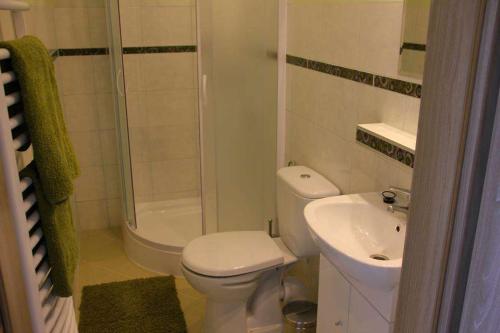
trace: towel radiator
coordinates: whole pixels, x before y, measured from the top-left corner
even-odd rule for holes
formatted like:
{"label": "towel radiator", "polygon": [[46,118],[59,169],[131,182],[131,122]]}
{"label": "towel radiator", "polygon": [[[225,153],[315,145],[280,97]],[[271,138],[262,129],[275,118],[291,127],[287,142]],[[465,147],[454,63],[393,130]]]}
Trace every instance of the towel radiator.
{"label": "towel radiator", "polygon": [[[62,298],[52,294],[53,285],[50,276],[51,268],[48,261],[47,252],[36,205],[37,199],[30,178],[20,179],[16,152],[28,148],[30,144],[29,134],[24,123],[22,102],[16,77],[10,65],[10,52],[5,49],[0,49],[0,155],[7,196],[8,206],[10,211],[11,221],[0,221],[0,223],[11,223],[15,234],[20,260],[19,264],[22,274],[22,281],[16,282],[23,284],[27,300],[32,333],[78,333],[72,297]],[[12,16],[16,37],[21,37],[26,33],[22,11],[29,10],[29,5],[21,1],[7,0],[0,0],[0,10],[9,10]],[[30,162],[25,161],[25,166]]]}

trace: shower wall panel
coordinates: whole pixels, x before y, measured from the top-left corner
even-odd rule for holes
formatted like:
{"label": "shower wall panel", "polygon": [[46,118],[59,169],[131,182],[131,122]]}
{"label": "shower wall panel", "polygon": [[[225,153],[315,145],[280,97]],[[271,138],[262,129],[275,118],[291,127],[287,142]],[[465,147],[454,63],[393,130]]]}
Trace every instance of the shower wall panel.
{"label": "shower wall panel", "polygon": [[136,203],[192,197],[200,196],[199,157],[199,133],[197,101],[196,26],[195,5],[194,0],[126,1],[120,0],[120,10],[122,41],[124,49],[124,72],[127,94],[127,108],[135,199]]}
{"label": "shower wall panel", "polygon": [[[123,220],[120,198],[121,194],[118,164],[112,92],[110,58],[105,51],[108,46],[105,7],[105,0],[77,1],[73,0],[33,1],[37,7],[40,2],[51,3],[51,12],[43,11],[43,16],[35,18],[27,25],[46,32],[53,29],[53,37],[44,39],[50,49],[57,49],[61,51],[55,62],[61,99],[66,122],[81,168],[81,175],[75,182],[75,206],[74,213],[80,229],[98,229],[119,225]],[[32,13],[40,15],[40,10]]]}

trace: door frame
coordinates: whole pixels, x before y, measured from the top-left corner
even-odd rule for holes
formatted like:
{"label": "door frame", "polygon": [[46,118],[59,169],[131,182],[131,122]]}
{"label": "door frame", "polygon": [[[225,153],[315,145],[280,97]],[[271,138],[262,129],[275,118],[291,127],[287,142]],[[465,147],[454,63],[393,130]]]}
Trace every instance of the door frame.
{"label": "door frame", "polygon": [[[401,278],[395,332],[458,332],[465,303],[469,304],[471,300],[467,282],[468,276],[481,275],[480,270],[486,267],[471,260],[474,246],[479,244],[484,240],[475,238],[476,230],[483,230],[478,225],[482,195],[491,190],[484,186],[489,154],[492,162],[500,152],[490,149],[494,132],[500,129],[493,126],[497,107],[499,74],[498,42],[500,21],[499,16],[499,0],[433,0],[431,7],[421,106],[417,139],[417,156],[413,178],[413,200],[410,211]],[[479,255],[478,250],[474,251],[474,259]],[[499,320],[490,316],[487,320]]]}

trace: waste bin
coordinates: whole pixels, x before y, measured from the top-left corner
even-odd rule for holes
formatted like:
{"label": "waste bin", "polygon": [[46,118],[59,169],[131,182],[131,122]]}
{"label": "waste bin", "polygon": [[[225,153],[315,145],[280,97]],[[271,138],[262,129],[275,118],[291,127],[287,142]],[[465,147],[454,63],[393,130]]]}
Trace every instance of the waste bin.
{"label": "waste bin", "polygon": [[309,301],[292,301],[284,306],[282,310],[285,325],[284,333],[294,333],[298,332],[303,333],[316,333],[317,309],[317,304]]}

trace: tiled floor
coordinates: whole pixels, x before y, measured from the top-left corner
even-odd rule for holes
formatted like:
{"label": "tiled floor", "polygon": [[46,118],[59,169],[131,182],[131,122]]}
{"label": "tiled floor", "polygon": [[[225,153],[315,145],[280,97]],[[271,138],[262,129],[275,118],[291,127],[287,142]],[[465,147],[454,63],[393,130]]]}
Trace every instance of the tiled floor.
{"label": "tiled floor", "polygon": [[[130,261],[124,252],[122,242],[121,232],[119,228],[107,229],[85,231],[80,234],[81,241],[81,255],[79,271],[76,278],[74,299],[77,309],[79,308],[82,286],[133,279],[158,276],[159,274],[142,269]],[[205,301],[204,297],[193,289],[190,286],[184,278],[180,277],[176,277],[176,285],[178,294],[188,327],[188,333],[197,333],[201,332]],[[77,319],[79,316],[79,311],[77,311]]]}

